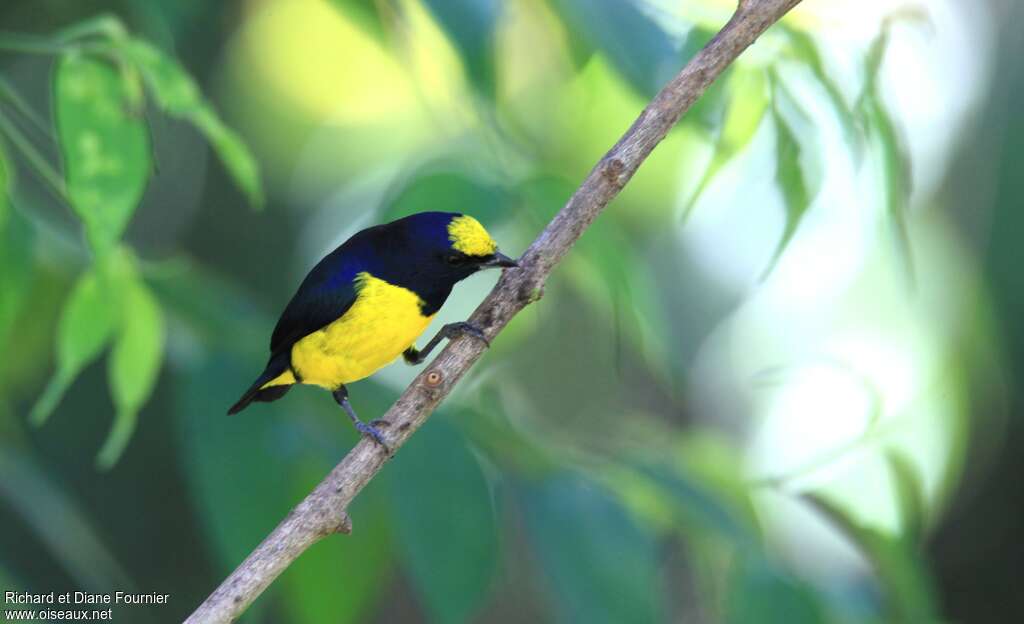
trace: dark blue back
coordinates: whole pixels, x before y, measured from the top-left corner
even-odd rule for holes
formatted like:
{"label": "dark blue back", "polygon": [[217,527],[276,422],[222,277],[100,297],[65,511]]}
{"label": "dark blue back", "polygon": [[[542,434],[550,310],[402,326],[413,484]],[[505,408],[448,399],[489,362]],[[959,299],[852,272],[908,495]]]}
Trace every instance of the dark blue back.
{"label": "dark blue back", "polygon": [[425,212],[363,230],[354,235],[320,261],[308,274],[283,312],[272,335],[270,347],[272,355],[288,349],[301,338],[320,329],[339,318],[350,308],[356,297],[354,282],[357,275],[364,271],[389,283],[407,288],[423,299],[422,313],[426,316],[434,314],[444,303],[455,284],[472,272],[445,264],[444,257],[451,249],[447,226],[459,213]]}

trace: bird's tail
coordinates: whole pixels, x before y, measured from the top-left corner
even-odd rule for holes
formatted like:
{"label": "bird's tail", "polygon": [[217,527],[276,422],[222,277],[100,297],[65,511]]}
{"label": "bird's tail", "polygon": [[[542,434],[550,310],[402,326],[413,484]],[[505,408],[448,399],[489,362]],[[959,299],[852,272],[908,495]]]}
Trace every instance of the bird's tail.
{"label": "bird's tail", "polygon": [[[263,402],[269,402],[277,400],[286,394],[294,382],[294,378],[290,374],[289,353],[285,352],[271,358],[262,374],[242,396],[227,412],[229,416],[241,411],[254,401]],[[277,379],[285,374],[289,379],[283,383],[265,387],[268,383]]]}

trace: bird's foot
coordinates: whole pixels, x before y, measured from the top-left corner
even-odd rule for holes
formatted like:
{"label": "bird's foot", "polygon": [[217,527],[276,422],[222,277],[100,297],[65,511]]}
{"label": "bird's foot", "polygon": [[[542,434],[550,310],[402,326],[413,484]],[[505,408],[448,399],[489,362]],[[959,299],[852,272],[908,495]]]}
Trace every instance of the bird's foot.
{"label": "bird's foot", "polygon": [[382,447],[388,456],[392,451],[385,441],[383,436],[376,426],[387,426],[387,421],[379,420],[373,421],[369,424],[364,423],[357,415],[348,398],[347,390],[344,385],[337,387],[332,394],[336,401],[349,417],[356,429],[362,434],[369,437]]}
{"label": "bird's foot", "polygon": [[450,340],[463,335],[475,338],[483,342],[485,346],[490,347],[490,342],[479,327],[467,321],[451,323],[445,325],[442,330],[446,338]]}
{"label": "bird's foot", "polygon": [[361,421],[354,422],[354,426],[359,432],[373,440],[383,448],[387,454],[391,455],[391,450],[385,441],[382,433],[376,428],[382,424],[386,425],[386,421],[376,420],[368,424]]}

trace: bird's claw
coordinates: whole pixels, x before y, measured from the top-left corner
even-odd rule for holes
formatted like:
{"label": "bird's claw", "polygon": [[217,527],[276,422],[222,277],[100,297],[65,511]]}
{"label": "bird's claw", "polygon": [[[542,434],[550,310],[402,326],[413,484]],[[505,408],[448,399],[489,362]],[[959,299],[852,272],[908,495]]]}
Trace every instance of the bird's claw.
{"label": "bird's claw", "polygon": [[475,325],[467,321],[446,324],[445,329],[446,337],[450,340],[461,335],[469,336],[477,339],[484,343],[485,347],[490,347],[490,343],[482,330]]}
{"label": "bird's claw", "polygon": [[361,422],[356,422],[355,426],[358,431],[364,435],[368,436],[383,448],[387,454],[391,454],[391,449],[386,443],[382,434],[374,425],[378,425],[387,422],[385,421],[374,420],[369,424]]}

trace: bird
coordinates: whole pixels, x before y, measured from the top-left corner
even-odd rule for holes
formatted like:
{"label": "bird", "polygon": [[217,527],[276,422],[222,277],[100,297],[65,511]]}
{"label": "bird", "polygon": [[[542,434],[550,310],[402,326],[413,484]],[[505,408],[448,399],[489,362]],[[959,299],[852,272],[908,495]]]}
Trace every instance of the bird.
{"label": "bird", "polygon": [[270,340],[270,355],[264,370],[227,413],[236,414],[255,402],[270,402],[280,399],[296,384],[316,385],[329,391],[358,431],[390,451],[378,427],[383,421],[362,422],[349,400],[348,384],[368,377],[400,356],[409,364],[421,364],[442,340],[467,335],[488,343],[481,329],[468,322],[447,323],[421,350],[415,345],[458,282],[483,269],[518,267],[517,261],[499,252],[497,244],[480,222],[471,216],[452,212],[421,212],[359,231],[319,261],[306,276],[278,319]]}

